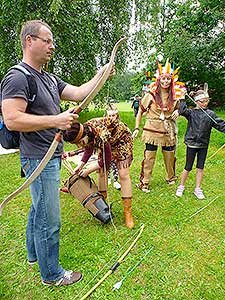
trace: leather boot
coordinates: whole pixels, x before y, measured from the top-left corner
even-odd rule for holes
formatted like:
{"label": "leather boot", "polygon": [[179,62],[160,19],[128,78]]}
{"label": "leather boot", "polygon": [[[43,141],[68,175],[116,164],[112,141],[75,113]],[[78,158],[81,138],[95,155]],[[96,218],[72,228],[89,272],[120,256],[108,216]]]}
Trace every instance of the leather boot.
{"label": "leather boot", "polygon": [[132,198],[130,197],[122,197],[123,200],[124,210],[125,223],[128,228],[131,229],[135,226],[134,225],[132,214]]}
{"label": "leather boot", "polygon": [[176,160],[175,155],[175,151],[167,151],[163,150],[162,153],[163,151],[164,162],[166,167],[167,175],[166,180],[168,184],[174,184],[177,178],[177,176],[175,176],[175,164]]}
{"label": "leather boot", "polygon": [[151,151],[145,150],[144,155],[144,159],[142,162],[142,168],[140,178],[140,182],[141,182],[140,186],[147,188],[149,187],[149,184],[153,169],[156,157],[156,152],[158,151]]}

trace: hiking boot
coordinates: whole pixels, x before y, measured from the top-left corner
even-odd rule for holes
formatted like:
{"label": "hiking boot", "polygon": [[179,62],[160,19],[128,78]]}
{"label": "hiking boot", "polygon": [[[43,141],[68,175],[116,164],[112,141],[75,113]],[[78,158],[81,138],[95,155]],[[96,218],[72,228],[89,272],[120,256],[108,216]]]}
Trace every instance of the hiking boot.
{"label": "hiking boot", "polygon": [[200,189],[202,188],[195,188],[194,193],[194,194],[197,198],[201,200],[205,199],[205,197],[202,190]]}
{"label": "hiking boot", "polygon": [[117,188],[115,189],[120,190],[121,188],[121,186],[119,182],[117,181],[116,180],[113,184],[114,188]]}
{"label": "hiking boot", "polygon": [[65,271],[64,276],[62,278],[57,281],[44,281],[43,279],[42,283],[47,286],[65,286],[70,285],[76,283],[77,283],[82,280],[83,276],[82,273],[78,272],[76,272],[69,270],[70,271]]}
{"label": "hiking boot", "polygon": [[183,185],[179,185],[176,192],[176,196],[178,197],[182,197],[185,187]]}

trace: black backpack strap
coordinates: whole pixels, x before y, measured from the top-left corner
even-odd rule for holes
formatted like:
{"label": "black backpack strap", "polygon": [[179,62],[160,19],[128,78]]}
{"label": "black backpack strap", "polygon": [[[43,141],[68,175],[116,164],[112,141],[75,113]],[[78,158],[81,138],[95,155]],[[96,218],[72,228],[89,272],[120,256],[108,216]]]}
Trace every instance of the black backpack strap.
{"label": "black backpack strap", "polygon": [[[4,122],[1,116],[0,121],[0,142],[4,148],[8,149],[15,148],[19,148],[19,145],[20,133],[16,131],[12,131],[8,130],[4,123]],[[34,101],[37,93],[37,85],[34,76],[24,67],[20,65],[15,65],[9,69],[9,71],[13,69],[19,70],[21,72],[25,75],[28,82],[29,92],[29,101],[32,102]],[[0,105],[2,100],[1,91],[1,85],[0,87]],[[9,72],[7,72],[6,77],[8,73]]]}
{"label": "black backpack strap", "polygon": [[15,69],[21,71],[26,77],[28,82],[29,90],[29,99],[32,103],[34,101],[37,93],[37,85],[34,76],[24,67],[18,64],[10,68],[10,70]]}

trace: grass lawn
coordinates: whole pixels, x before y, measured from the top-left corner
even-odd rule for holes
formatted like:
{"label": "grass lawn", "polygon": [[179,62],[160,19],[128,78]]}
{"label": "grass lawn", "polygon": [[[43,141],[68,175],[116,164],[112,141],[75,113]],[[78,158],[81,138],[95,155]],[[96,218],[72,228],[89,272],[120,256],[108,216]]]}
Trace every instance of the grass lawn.
{"label": "grass lawn", "polygon": [[[120,192],[116,190],[110,185],[108,201],[112,204],[115,227],[111,224],[103,225],[97,220],[70,194],[61,193],[61,207],[62,223],[60,245],[60,262],[63,267],[81,271],[84,275],[83,281],[69,287],[48,288],[42,285],[37,264],[29,271],[26,259],[25,238],[25,230],[29,208],[31,202],[28,188],[6,206],[0,219],[0,300],[15,300],[64,299],[68,300],[79,299],[103,276],[119,257],[129,246],[138,233],[141,224],[146,224],[140,239],[119,267],[88,299],[94,299],[137,300],[144,299],[165,300],[225,300],[224,271],[224,218],[225,178],[224,174],[225,156],[225,149],[221,150],[214,158],[206,162],[202,188],[207,198],[203,201],[197,200],[193,194],[195,183],[195,168],[191,173],[188,180],[184,196],[180,199],[175,196],[177,184],[169,187],[165,182],[165,170],[161,150],[159,149],[151,183],[151,193],[145,194],[134,187],[139,180],[139,176],[144,147],[139,136],[134,142],[134,159],[131,169],[131,174],[133,189],[133,214],[136,227],[132,230],[128,230],[124,225],[123,210]],[[2,166],[0,177],[1,186],[0,193],[0,201],[22,184],[23,180],[20,175],[19,153],[0,156],[0,162]],[[177,151],[177,174],[179,178],[184,166],[185,158],[185,146],[183,142],[186,120],[182,117],[178,119],[179,139]],[[135,126],[135,120],[131,107],[131,103],[119,103],[120,117],[133,130]],[[225,135],[213,129],[208,154],[208,158],[220,147],[225,143]],[[134,266],[145,254],[148,249],[152,249],[139,266],[134,269],[125,279],[119,291],[112,291],[113,285],[118,281],[122,279],[130,267]],[[98,111],[91,111],[79,117],[83,120],[92,116],[103,115]],[[63,167],[61,177],[64,181],[68,176],[66,171]],[[225,111],[217,113],[225,120]],[[65,150],[73,149],[72,145],[65,145]],[[90,285],[86,286],[97,273],[99,273]]]}

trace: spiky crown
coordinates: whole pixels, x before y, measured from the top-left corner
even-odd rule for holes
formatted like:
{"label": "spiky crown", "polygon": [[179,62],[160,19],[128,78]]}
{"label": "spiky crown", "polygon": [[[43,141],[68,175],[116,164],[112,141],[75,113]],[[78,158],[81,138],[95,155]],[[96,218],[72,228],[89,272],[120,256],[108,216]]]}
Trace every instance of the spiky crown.
{"label": "spiky crown", "polygon": [[157,70],[155,74],[154,73],[155,78],[152,78],[152,82],[150,85],[150,92],[155,92],[157,89],[158,84],[159,86],[159,81],[162,76],[165,75],[171,76],[172,82],[172,87],[173,91],[172,91],[174,94],[176,99],[181,99],[183,98],[183,94],[182,90],[185,89],[185,84],[182,82],[178,82],[178,72],[180,68],[181,67],[177,67],[174,71],[174,67],[172,67],[168,57],[165,64],[165,66],[163,66],[157,62],[158,69]]}
{"label": "spiky crown", "polygon": [[158,68],[156,73],[155,74],[156,79],[158,79],[162,76],[165,75],[170,75],[174,82],[178,81],[178,72],[180,68],[181,67],[178,67],[174,70],[173,66],[172,68],[170,61],[169,63],[169,58],[167,58],[165,65],[166,66],[162,66],[162,64],[158,63],[158,60],[157,63]]}

